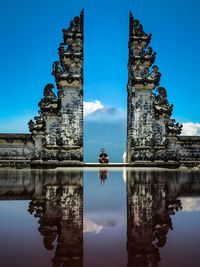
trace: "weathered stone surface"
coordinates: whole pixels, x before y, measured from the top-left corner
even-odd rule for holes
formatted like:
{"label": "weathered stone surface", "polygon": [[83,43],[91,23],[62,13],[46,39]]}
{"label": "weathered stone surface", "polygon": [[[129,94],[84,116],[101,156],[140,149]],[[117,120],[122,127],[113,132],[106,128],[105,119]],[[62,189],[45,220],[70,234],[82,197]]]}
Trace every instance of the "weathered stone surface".
{"label": "weathered stone surface", "polygon": [[4,166],[7,167],[27,167],[30,165],[30,161],[32,157],[34,154],[34,147],[32,137],[30,134],[0,134],[0,167]]}
{"label": "weathered stone surface", "polygon": [[54,61],[53,66],[52,75],[54,75],[57,88],[57,94],[54,90],[54,84],[47,84],[44,88],[43,97],[38,104],[39,108],[38,115],[28,122],[29,128],[31,135],[5,135],[0,137],[0,154],[1,166],[9,166],[14,165],[9,163],[10,160],[17,161],[25,159],[27,164],[42,167],[43,164],[48,167],[59,165],[58,162],[65,162],[64,165],[68,162],[74,164],[80,164],[83,160],[83,45],[84,41],[83,24],[83,10],[79,17],[75,17],[70,23],[69,28],[63,30],[63,43],[60,44],[58,51],[59,57],[59,61]]}
{"label": "weathered stone surface", "polygon": [[[179,166],[186,163],[188,160],[190,166],[194,165],[195,166],[199,165],[200,159],[200,152],[199,139],[190,137],[180,137],[182,126],[173,119],[171,117],[173,109],[173,105],[168,102],[166,89],[162,87],[158,87],[160,82],[161,75],[157,66],[153,65],[156,57],[156,54],[149,45],[151,39],[151,35],[144,32],[143,27],[138,20],[134,19],[130,12],[129,52],[128,73],[128,82],[127,89],[128,93],[127,144],[127,162],[135,166],[158,166],[169,165],[173,161],[172,166]],[[162,164],[165,162],[169,162],[166,164]]]}
{"label": "weathered stone surface", "polygon": [[[83,10],[80,16],[73,19],[70,24],[69,28],[63,30],[63,43],[60,44],[58,51],[59,57],[59,61],[54,61],[53,66],[52,75],[54,75],[58,91],[56,95],[53,91],[54,86],[51,84],[46,85],[44,89],[44,96],[39,103],[40,110],[39,111],[40,116],[36,117],[36,122],[29,122],[30,130],[32,133],[35,146],[35,153],[33,161],[72,161],[83,162],[83,43],[84,39],[83,30]],[[36,162],[33,163],[35,166]]]}

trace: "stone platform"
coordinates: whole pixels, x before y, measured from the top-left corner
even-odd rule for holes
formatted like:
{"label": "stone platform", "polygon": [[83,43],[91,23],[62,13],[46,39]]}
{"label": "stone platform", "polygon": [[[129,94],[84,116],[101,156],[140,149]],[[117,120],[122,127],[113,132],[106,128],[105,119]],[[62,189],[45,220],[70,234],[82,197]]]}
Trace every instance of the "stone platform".
{"label": "stone platform", "polygon": [[200,170],[200,162],[198,166],[196,162],[179,162],[171,161],[167,162],[157,161],[152,162],[148,161],[137,161],[133,163],[111,163],[107,164],[93,163],[83,163],[74,161],[36,161],[38,162],[34,161],[33,162],[29,160],[24,161],[22,160],[0,160],[0,169],[8,168],[9,170],[10,168],[17,169],[46,169],[69,168],[104,168],[132,168],[130,169],[139,168],[151,168],[172,169],[191,169]]}

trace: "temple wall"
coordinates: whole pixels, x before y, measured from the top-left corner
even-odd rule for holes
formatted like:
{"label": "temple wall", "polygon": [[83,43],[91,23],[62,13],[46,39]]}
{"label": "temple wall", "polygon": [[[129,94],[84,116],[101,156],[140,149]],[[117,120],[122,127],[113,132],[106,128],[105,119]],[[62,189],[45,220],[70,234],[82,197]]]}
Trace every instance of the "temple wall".
{"label": "temple wall", "polygon": [[[167,137],[165,146],[161,147],[155,147],[150,151],[148,151],[148,147],[131,147],[131,155],[133,160],[131,164],[132,166],[139,167],[157,167],[176,168],[183,167],[181,166],[192,168],[192,167],[196,168],[196,167],[200,168],[200,136],[184,136],[179,135],[175,136],[171,136]],[[149,159],[140,156],[140,161],[134,159],[138,154],[140,152],[142,156],[145,153],[151,156]]]}
{"label": "temple wall", "polygon": [[[73,88],[69,89],[65,89],[65,92],[63,97],[61,101],[61,111],[62,115],[61,122],[61,131],[62,139],[64,140],[64,144],[68,146],[78,146],[82,147],[83,143],[83,98],[81,93],[79,89],[77,88]],[[67,131],[65,130],[66,128],[67,126]]]}
{"label": "temple wall", "polygon": [[48,195],[44,194],[44,188],[48,187],[48,186],[52,187],[58,184],[62,187],[65,185],[74,185],[78,187],[83,187],[83,179],[82,181],[83,173],[81,170],[68,172],[54,170],[48,171],[50,170],[41,170],[43,169],[36,170],[24,169],[26,170],[6,169],[0,169],[0,200],[5,200],[10,198],[10,196],[14,196],[15,199],[31,199],[34,195],[34,198],[43,199],[47,197],[48,199]]}
{"label": "temple wall", "polygon": [[189,167],[192,166],[200,166],[200,136],[177,136],[177,140],[175,143],[175,149],[174,149],[176,152],[177,158],[181,163],[181,164]]}
{"label": "temple wall", "polygon": [[140,145],[142,146],[149,145],[148,140],[149,142],[153,138],[152,119],[153,114],[152,110],[151,91],[149,90],[135,90],[134,95],[135,96],[130,99],[131,102],[129,106],[130,106],[130,113],[129,116],[133,119],[129,120],[128,119],[129,127],[129,138],[133,139],[136,145]]}
{"label": "temple wall", "polygon": [[34,151],[34,146],[32,138],[33,137],[29,134],[0,134],[0,167],[19,167],[17,166],[24,167],[28,167],[30,164],[30,160],[33,155]]}

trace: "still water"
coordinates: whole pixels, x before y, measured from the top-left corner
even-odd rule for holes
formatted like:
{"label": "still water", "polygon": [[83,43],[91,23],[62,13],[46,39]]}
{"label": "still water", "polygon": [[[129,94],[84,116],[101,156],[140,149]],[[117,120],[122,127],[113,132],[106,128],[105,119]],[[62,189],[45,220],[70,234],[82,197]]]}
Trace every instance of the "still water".
{"label": "still water", "polygon": [[100,267],[169,267],[200,267],[200,172],[194,171],[189,172],[156,170],[132,170],[123,168],[113,169],[96,169],[22,170],[0,170],[0,266],[5,267]]}

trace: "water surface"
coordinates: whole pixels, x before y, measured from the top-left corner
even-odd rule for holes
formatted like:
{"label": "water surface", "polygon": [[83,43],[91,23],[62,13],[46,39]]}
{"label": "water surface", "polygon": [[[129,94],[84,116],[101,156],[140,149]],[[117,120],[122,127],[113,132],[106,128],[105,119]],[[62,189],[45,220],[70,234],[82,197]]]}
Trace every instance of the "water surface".
{"label": "water surface", "polygon": [[200,173],[195,171],[188,172],[157,170],[132,170],[124,168],[112,169],[68,169],[46,170],[0,170],[0,266],[7,267],[63,267],[67,266],[76,267],[112,267],[148,267],[168,267],[200,267],[200,261]]}

